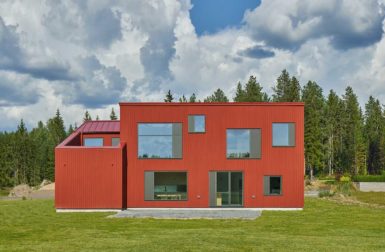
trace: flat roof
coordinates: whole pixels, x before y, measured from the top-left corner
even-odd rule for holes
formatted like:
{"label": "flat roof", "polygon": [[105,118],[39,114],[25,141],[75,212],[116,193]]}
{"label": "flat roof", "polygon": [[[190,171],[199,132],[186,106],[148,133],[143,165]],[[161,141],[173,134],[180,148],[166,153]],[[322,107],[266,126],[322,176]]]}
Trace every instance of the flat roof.
{"label": "flat roof", "polygon": [[304,106],[304,102],[197,102],[193,103],[187,102],[120,102],[119,105],[122,106]]}

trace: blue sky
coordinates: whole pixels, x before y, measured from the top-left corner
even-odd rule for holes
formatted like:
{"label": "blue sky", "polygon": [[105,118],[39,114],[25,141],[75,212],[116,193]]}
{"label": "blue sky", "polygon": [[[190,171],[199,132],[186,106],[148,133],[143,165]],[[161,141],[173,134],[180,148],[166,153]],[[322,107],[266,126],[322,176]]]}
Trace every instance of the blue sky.
{"label": "blue sky", "polygon": [[260,1],[256,0],[199,0],[192,0],[193,8],[190,10],[191,20],[195,28],[198,35],[201,35],[207,33],[214,33],[219,31],[228,27],[239,27],[241,24],[243,19],[244,13],[247,9],[251,10],[256,8],[259,5]]}
{"label": "blue sky", "polygon": [[297,77],[303,86],[309,80],[315,81],[323,88],[325,97],[332,88],[341,96],[347,85],[352,86],[363,106],[371,94],[381,101],[385,101],[385,0],[330,0],[322,1],[280,0],[242,1],[228,0],[156,0],[152,1],[128,0],[101,1],[96,0],[40,1],[0,0],[0,119],[0,130],[13,130],[22,117],[30,130],[40,120],[45,122],[60,108],[66,124],[81,124],[86,108],[93,118],[107,119],[112,107],[119,114],[118,101],[162,101],[167,91],[171,90],[177,100],[183,95],[188,97],[193,93],[202,100],[218,88],[222,89],[231,100],[235,93],[236,85],[239,81],[244,83],[253,74],[270,96],[277,78],[283,69]]}

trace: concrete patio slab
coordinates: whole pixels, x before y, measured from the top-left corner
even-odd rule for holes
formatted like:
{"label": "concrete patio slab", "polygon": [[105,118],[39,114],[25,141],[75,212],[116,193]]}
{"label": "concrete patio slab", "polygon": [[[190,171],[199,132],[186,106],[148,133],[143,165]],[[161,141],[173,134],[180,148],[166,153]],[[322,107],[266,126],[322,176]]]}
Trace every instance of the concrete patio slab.
{"label": "concrete patio slab", "polygon": [[234,208],[228,209],[171,209],[129,209],[125,210],[113,215],[108,216],[114,218],[145,218],[168,219],[245,219],[252,220],[257,218],[262,215],[260,210],[246,209],[238,209]]}

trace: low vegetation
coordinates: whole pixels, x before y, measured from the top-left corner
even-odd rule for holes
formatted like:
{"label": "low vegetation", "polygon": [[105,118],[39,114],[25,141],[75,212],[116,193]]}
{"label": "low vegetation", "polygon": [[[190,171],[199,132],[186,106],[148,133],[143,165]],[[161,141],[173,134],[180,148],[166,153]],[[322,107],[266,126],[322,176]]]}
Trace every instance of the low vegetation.
{"label": "low vegetation", "polygon": [[260,218],[253,221],[239,220],[167,220],[145,219],[117,219],[105,218],[112,213],[55,213],[52,200],[0,201],[0,251],[162,251],[303,251],[381,251],[385,251],[385,209],[356,205],[345,205],[323,199],[306,199],[304,211],[292,211],[285,212],[265,211]]}
{"label": "low vegetation", "polygon": [[385,182],[385,173],[381,174],[383,175],[360,175],[354,176],[352,177],[353,181],[358,182]]}

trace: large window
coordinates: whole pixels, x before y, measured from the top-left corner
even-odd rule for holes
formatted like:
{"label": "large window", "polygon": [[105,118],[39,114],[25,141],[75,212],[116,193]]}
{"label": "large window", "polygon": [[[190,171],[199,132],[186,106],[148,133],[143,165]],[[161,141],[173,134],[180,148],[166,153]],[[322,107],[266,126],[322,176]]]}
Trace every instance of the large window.
{"label": "large window", "polygon": [[191,133],[204,133],[205,131],[205,116],[203,115],[189,115],[188,118],[188,132]]}
{"label": "large window", "polygon": [[138,123],[138,158],[182,158],[182,123]]}
{"label": "large window", "polygon": [[187,200],[187,172],[145,172],[145,200]]}
{"label": "large window", "polygon": [[84,138],[84,140],[82,141],[84,141],[83,145],[89,147],[99,147],[103,146],[103,138]]}
{"label": "large window", "polygon": [[273,142],[273,146],[279,147],[280,146],[284,147],[287,146],[295,146],[295,124],[293,123],[273,123],[272,126],[273,137],[272,135]]}
{"label": "large window", "polygon": [[227,158],[261,158],[261,129],[227,129]]}
{"label": "large window", "polygon": [[282,195],[282,177],[280,176],[264,176],[264,194],[267,195]]}

